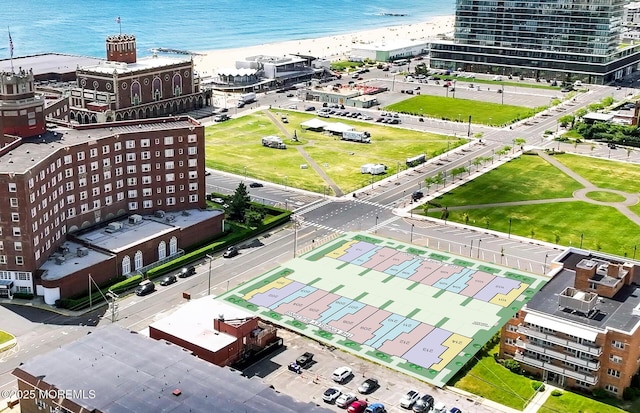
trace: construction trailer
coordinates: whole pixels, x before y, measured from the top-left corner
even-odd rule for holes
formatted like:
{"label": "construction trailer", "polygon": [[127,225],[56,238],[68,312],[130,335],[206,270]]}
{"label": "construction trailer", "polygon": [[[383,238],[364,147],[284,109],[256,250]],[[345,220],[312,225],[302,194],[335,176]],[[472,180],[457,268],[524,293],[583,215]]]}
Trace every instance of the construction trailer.
{"label": "construction trailer", "polygon": [[361,172],[362,174],[366,174],[377,175],[386,173],[387,167],[386,165],[382,164],[366,164],[361,166]]}
{"label": "construction trailer", "polygon": [[340,139],[349,141],[365,143],[371,143],[370,133],[365,131],[343,131]]}

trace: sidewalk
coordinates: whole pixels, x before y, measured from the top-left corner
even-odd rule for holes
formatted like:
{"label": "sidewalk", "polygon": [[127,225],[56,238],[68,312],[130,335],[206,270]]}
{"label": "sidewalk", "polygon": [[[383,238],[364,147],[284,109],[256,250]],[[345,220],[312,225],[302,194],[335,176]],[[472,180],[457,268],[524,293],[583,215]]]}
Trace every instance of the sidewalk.
{"label": "sidewalk", "polygon": [[523,413],[536,413],[544,404],[550,395],[552,391],[557,390],[557,388],[546,383],[544,384],[545,390],[541,392],[540,391],[536,393],[530,402],[523,411]]}

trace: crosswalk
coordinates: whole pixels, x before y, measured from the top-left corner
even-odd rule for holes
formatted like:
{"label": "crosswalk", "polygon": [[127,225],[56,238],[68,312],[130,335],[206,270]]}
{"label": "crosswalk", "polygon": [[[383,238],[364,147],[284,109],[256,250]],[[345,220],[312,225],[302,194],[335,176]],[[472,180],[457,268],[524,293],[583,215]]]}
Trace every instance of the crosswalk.
{"label": "crosswalk", "polygon": [[364,199],[355,199],[354,202],[368,205],[373,206],[380,209],[392,210],[396,208],[396,206],[392,205],[384,205],[371,201]]}

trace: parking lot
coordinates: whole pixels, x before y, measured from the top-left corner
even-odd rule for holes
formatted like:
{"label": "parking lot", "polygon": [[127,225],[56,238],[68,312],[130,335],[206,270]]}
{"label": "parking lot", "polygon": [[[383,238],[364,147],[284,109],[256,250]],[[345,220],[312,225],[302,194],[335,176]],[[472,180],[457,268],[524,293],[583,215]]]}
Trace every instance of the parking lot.
{"label": "parking lot", "polygon": [[[345,410],[334,405],[323,402],[322,397],[324,391],[330,387],[337,387],[347,392],[353,393],[360,399],[365,398],[369,403],[380,402],[384,404],[388,412],[408,412],[399,406],[399,401],[409,390],[414,389],[421,394],[430,394],[438,401],[444,402],[448,409],[455,406],[465,412],[496,412],[494,408],[475,403],[475,399],[469,399],[453,392],[435,387],[384,367],[364,360],[340,350],[324,346],[307,338],[279,328],[278,333],[284,339],[285,349],[247,368],[243,374],[249,377],[258,377],[281,393],[286,394],[297,400],[306,401],[323,406],[338,413]],[[287,366],[305,352],[312,352],[314,356],[313,362],[299,374],[289,371]],[[349,366],[353,371],[353,375],[342,384],[335,383],[330,378],[333,371],[340,366]],[[376,378],[381,386],[372,393],[366,396],[358,394],[357,388],[367,378]]]}

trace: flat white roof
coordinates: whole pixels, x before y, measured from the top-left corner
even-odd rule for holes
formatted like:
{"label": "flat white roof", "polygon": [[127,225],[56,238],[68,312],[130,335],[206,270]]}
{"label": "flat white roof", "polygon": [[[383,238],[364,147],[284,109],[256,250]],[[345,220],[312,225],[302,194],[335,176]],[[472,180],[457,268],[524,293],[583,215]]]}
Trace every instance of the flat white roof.
{"label": "flat white roof", "polygon": [[105,61],[96,65],[85,66],[81,67],[81,70],[110,74],[116,73],[120,74],[131,73],[143,70],[189,62],[192,58],[180,58],[165,56],[154,55],[154,56],[137,59],[136,63],[129,63]]}
{"label": "flat white roof", "polygon": [[151,324],[150,327],[159,330],[213,352],[217,351],[236,341],[234,336],[214,330],[214,319],[221,315],[228,320],[232,319],[255,318],[255,315],[236,307],[217,300],[212,296],[208,296],[185,303],[170,315]]}
{"label": "flat white roof", "polygon": [[331,132],[339,133],[347,131],[355,130],[356,129],[352,126],[340,122],[336,122],[334,123],[330,123],[325,126],[324,129]]}
{"label": "flat white roof", "polygon": [[316,128],[324,128],[328,123],[319,119],[315,118],[314,118],[302,123],[301,122],[301,127],[311,128],[315,129]]}
{"label": "flat white roof", "polygon": [[535,325],[548,328],[560,332],[585,339],[591,341],[595,341],[599,332],[592,330],[587,327],[555,318],[550,318],[531,313],[526,313],[524,321]]}
{"label": "flat white roof", "polygon": [[414,47],[424,46],[425,47],[430,43],[425,40],[396,40],[398,41],[387,42],[361,43],[355,44],[351,47],[354,51],[359,49],[363,50],[386,51],[390,51]]}
{"label": "flat white roof", "polygon": [[583,116],[583,119],[595,120],[604,121],[609,121],[614,118],[614,114],[602,113],[593,112],[587,114]]}
{"label": "flat white roof", "polygon": [[[39,269],[45,272],[42,277],[43,280],[57,280],[82,269],[90,267],[98,263],[106,260],[114,255],[104,253],[88,248],[87,247],[88,254],[81,257],[77,255],[77,249],[84,246],[71,241],[67,241],[61,246],[69,248],[69,252],[64,255],[58,252],[51,255],[48,260],[43,263]],[[64,257],[64,261],[60,264],[56,263],[56,257]]]}

